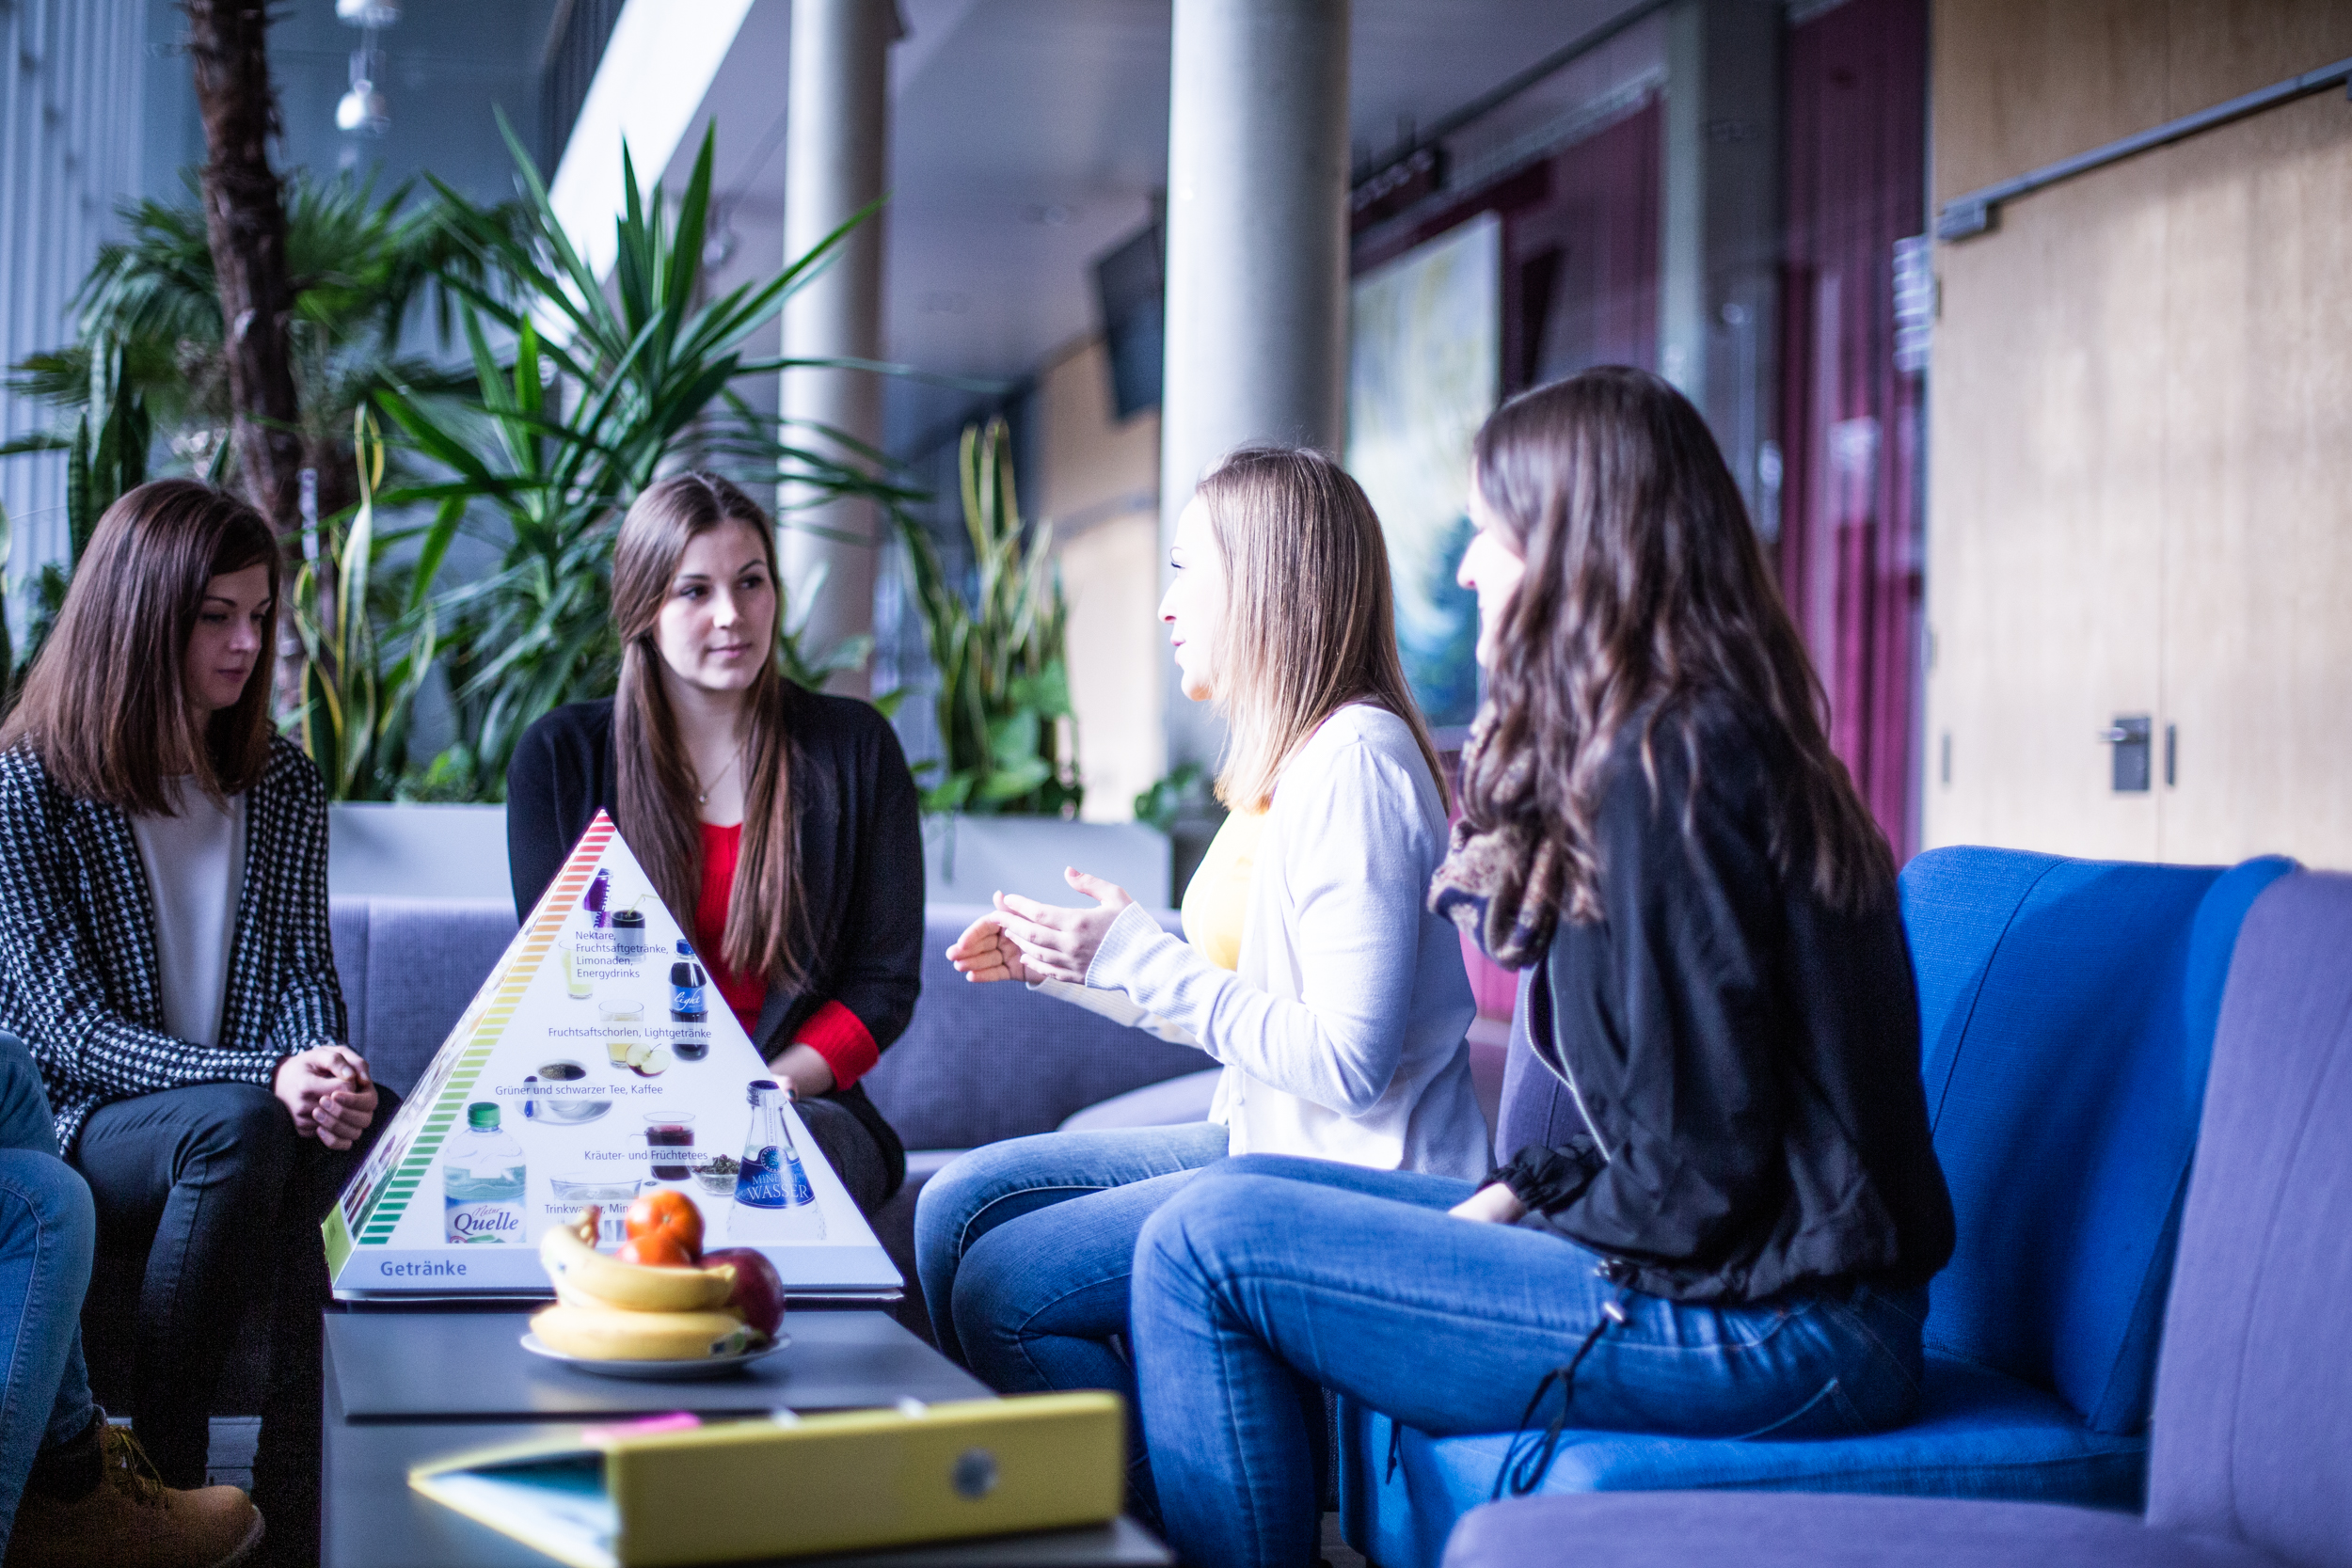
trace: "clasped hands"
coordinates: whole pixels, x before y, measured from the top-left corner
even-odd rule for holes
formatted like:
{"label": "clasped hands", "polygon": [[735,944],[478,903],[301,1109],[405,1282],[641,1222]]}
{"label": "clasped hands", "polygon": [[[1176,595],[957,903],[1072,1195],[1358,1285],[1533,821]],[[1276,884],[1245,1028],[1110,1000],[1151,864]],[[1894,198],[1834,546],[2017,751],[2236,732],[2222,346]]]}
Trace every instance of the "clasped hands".
{"label": "clasped hands", "polygon": [[315,1137],[330,1149],[342,1150],[352,1147],[372,1123],[379,1100],[364,1059],[342,1046],[326,1045],[284,1057],[276,1070],[273,1094],[290,1109],[298,1135]]}
{"label": "clasped hands", "polygon": [[1095,909],[1056,907],[1016,895],[993,895],[993,911],[971,924],[945,954],[968,981],[980,983],[1011,980],[1033,983],[1050,979],[1083,985],[1102,941],[1121,911],[1136,901],[1121,888],[1096,877],[1067,867],[1063,875],[1073,889],[1098,901]]}

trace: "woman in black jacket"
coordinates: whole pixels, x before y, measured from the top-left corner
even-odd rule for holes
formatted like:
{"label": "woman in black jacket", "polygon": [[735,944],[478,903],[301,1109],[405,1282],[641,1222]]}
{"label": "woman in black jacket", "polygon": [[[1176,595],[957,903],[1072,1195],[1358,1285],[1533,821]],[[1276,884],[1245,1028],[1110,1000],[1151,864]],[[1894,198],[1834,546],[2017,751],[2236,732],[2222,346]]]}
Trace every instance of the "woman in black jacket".
{"label": "woman in black jacket", "polygon": [[808,691],[783,676],[776,655],[781,615],[771,523],[739,488],[715,475],[681,474],[650,486],[631,507],[616,540],[612,594],[623,649],[617,697],[562,707],[534,724],[519,743],[507,776],[510,863],[517,912],[526,918],[599,809],[608,813],[762,1056],[795,1093],[803,1119],[860,1208],[870,1214],[903,1180],[904,1148],[858,1081],[910,1022],[918,990],[924,887],[915,787],[893,731],[869,704]]}
{"label": "woman in black jacket", "polygon": [[203,484],[178,479],[141,485],[108,507],[81,559],[58,619],[0,736],[0,1027],[23,1039],[40,1068],[64,1155],[86,1178],[97,1203],[101,1251],[144,1251],[146,1271],[133,1315],[132,1411],[136,1433],[162,1480],[174,1489],[204,1486],[212,1401],[237,1325],[249,1311],[271,1308],[270,1370],[254,1474],[270,1554],[290,1563],[315,1556],[321,1404],[321,1314],[330,1294],[319,1224],[397,1103],[351,1050],[329,938],[326,794],[311,761],[270,722],[279,544],[250,506]]}
{"label": "woman in black jacket", "polygon": [[1519,1149],[1486,1185],[1260,1156],[1229,1161],[1163,1207],[1143,1231],[1134,1266],[1132,1316],[1143,1418],[1170,1537],[1188,1564],[1313,1562],[1321,1385],[1433,1434],[1521,1429],[1503,1480],[1522,1493],[1538,1485],[1565,1425],[1720,1436],[1846,1434],[1900,1423],[1916,1402],[1927,1280],[1949,1257],[1954,1227],[1919,1085],[1918,1019],[1889,851],[1822,733],[1820,689],[1718,450],[1694,408],[1655,375],[1607,368],[1514,399],[1478,436],[1463,584],[1477,591],[1488,698],[1464,759],[1463,818],[1431,896],[1503,963],[1541,969],[1531,993],[1530,1040],[1579,1108],[1583,1131],[1562,1148]]}

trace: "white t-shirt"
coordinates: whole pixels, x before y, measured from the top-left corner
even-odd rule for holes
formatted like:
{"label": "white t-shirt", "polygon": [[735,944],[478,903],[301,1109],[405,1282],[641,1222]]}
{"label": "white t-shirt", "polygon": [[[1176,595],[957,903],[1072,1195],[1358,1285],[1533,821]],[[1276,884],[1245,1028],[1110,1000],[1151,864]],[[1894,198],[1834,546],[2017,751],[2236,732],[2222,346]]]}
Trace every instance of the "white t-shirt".
{"label": "white t-shirt", "polygon": [[230,797],[225,809],[212,800],[187,775],[164,781],[175,816],[156,816],[134,814],[130,818],[153,898],[156,949],[166,1033],[209,1048],[217,1045],[245,862],[247,803],[242,795]]}

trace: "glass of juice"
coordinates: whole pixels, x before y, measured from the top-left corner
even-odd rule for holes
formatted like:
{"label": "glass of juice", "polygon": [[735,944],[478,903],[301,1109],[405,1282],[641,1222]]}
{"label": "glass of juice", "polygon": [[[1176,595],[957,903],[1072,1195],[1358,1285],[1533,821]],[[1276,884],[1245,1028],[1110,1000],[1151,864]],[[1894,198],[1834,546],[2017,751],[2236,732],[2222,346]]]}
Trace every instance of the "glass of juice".
{"label": "glass of juice", "polygon": [[628,1053],[643,1037],[644,1006],[642,1001],[609,998],[599,1003],[601,1023],[605,1033],[610,1064],[617,1068],[628,1067]]}
{"label": "glass of juice", "polygon": [[568,942],[559,945],[567,997],[576,1000],[587,1000],[592,993],[592,984],[587,978],[577,973],[575,949]]}
{"label": "glass of juice", "polygon": [[[691,1154],[694,1145],[692,1114],[675,1113],[647,1113],[645,1117],[647,1143],[653,1150],[683,1150],[689,1152],[672,1155],[675,1164],[655,1163],[651,1168],[651,1175],[658,1180],[682,1182],[691,1176]],[[658,1163],[663,1158],[658,1151],[654,1157]]]}

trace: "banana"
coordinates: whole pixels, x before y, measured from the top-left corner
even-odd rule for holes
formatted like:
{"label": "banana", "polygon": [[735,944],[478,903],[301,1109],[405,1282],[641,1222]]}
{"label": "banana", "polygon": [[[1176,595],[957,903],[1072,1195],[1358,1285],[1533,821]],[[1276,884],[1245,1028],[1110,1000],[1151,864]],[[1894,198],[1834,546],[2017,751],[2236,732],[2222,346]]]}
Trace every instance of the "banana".
{"label": "banana", "polygon": [[759,1337],[731,1314],[705,1311],[644,1312],[559,1304],[543,1309],[532,1318],[532,1328],[543,1342],[560,1353],[590,1360],[675,1360],[707,1358],[741,1354]]}
{"label": "banana", "polygon": [[723,1305],[734,1288],[734,1270],[723,1265],[713,1269],[680,1269],[633,1264],[598,1253],[567,1227],[550,1227],[540,1246],[542,1263],[566,1302],[588,1297],[588,1304],[605,1308],[640,1313],[708,1311]]}

